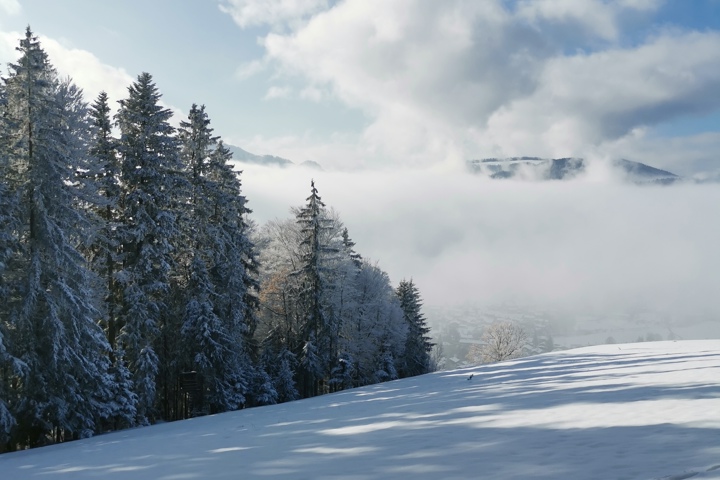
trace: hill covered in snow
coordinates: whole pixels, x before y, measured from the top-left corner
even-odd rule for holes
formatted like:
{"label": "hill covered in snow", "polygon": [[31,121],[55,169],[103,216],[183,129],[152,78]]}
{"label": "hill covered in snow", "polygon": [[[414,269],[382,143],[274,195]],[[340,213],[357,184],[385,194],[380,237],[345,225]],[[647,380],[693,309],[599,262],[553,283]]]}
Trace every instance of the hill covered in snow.
{"label": "hill covered in snow", "polygon": [[228,144],[226,146],[233,155],[233,160],[242,163],[266,166],[283,167],[299,166],[316,170],[323,170],[321,165],[314,161],[308,160],[297,164],[290,160],[278,156],[270,155],[259,155],[251,153],[239,147]]}
{"label": "hill covered in snow", "polygon": [[[496,179],[521,178],[529,178],[539,180],[564,180],[574,178],[586,172],[589,163],[584,159],[571,157],[551,159],[536,157],[512,157],[510,158],[490,158],[468,161],[467,166],[470,172]],[[624,159],[619,159],[608,163],[608,167],[617,177],[629,182],[639,184],[670,184],[683,180],[680,176],[668,171],[656,168],[645,164]]]}
{"label": "hill covered in snow", "polygon": [[0,455],[0,478],[17,480],[39,478],[62,479],[161,479],[300,478],[352,480],[411,477],[415,479],[666,479],[720,479],[720,339],[597,346],[551,353],[507,362],[421,376],[280,405],[257,408],[119,432],[49,447]]}

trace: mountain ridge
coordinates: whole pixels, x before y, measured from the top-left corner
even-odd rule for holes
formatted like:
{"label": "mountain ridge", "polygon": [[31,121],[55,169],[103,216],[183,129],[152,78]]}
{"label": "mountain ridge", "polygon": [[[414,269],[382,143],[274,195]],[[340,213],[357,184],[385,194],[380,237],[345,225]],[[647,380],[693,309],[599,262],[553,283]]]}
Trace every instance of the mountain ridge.
{"label": "mountain ridge", "polygon": [[274,166],[284,168],[295,166],[299,166],[317,170],[323,170],[322,166],[318,163],[312,160],[307,160],[298,164],[282,157],[267,154],[265,155],[260,155],[254,154],[237,146],[229,144],[225,144],[225,146],[233,155],[233,160],[244,163],[267,166]]}
{"label": "mountain ridge", "polygon": [[[519,156],[521,157],[484,158],[467,160],[464,165],[470,173],[498,180],[523,178],[544,181],[572,180],[587,172],[589,161],[580,157],[547,158],[532,156]],[[609,169],[625,181],[637,184],[649,184],[666,185],[693,180],[647,164],[620,158],[609,162]],[[235,145],[225,144],[232,153],[235,161],[248,164],[285,168],[298,166],[321,171],[325,169],[317,162],[312,160],[296,163],[283,157],[267,154],[261,155],[255,154]]]}
{"label": "mountain ridge", "polygon": [[[588,162],[584,159],[579,157],[548,158],[524,156],[522,157],[492,158],[475,159],[467,161],[466,165],[470,173],[487,176],[492,179],[531,178],[542,180],[565,180],[575,178],[587,171]],[[631,183],[646,184],[671,184],[683,180],[683,177],[669,171],[660,169],[646,164],[625,159],[618,159],[610,162],[610,169]]]}

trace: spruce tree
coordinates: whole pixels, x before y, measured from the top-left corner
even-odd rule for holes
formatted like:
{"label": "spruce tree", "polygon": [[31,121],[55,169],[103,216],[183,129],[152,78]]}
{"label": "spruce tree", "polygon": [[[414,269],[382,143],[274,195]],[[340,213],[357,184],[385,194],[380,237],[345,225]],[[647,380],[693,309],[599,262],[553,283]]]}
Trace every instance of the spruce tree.
{"label": "spruce tree", "polygon": [[213,202],[210,219],[219,242],[214,250],[215,256],[213,263],[213,279],[216,284],[226,286],[216,304],[223,314],[232,320],[233,329],[241,332],[249,354],[256,355],[257,346],[252,343],[257,325],[256,315],[259,305],[258,295],[259,289],[258,273],[259,265],[256,248],[251,238],[251,229],[247,219],[252,212],[247,206],[247,199],[242,193],[242,186],[238,171],[234,171],[231,162],[232,154],[220,140],[210,157],[207,179],[217,187],[216,193],[212,198]]}
{"label": "spruce tree", "polygon": [[311,195],[306,199],[307,204],[297,212],[296,221],[299,225],[302,237],[301,242],[300,268],[293,273],[299,280],[297,296],[299,311],[301,316],[300,349],[297,353],[299,361],[299,383],[303,397],[310,397],[322,393],[322,385],[332,361],[332,344],[335,339],[323,307],[324,283],[322,276],[322,256],[324,248],[322,237],[328,227],[325,216],[325,206],[320,197],[313,181],[311,181]]}
{"label": "spruce tree", "polygon": [[196,371],[204,380],[208,405],[211,413],[235,409],[244,404],[252,384],[264,385],[249,358],[246,333],[254,326],[254,304],[248,306],[247,301],[254,283],[250,279],[244,260],[254,258],[253,247],[249,241],[243,217],[248,211],[245,207],[245,199],[241,194],[239,181],[229,162],[231,155],[212,133],[210,122],[204,108],[193,104],[187,121],[181,122],[180,137],[182,145],[181,156],[187,172],[190,186],[189,203],[183,229],[185,248],[182,262],[186,264],[188,282],[184,295],[186,301],[181,332],[185,362],[181,367]]}
{"label": "spruce tree", "polygon": [[117,141],[112,136],[112,124],[107,94],[102,91],[90,108],[91,126],[91,139],[89,147],[90,156],[97,168],[95,180],[100,197],[97,202],[96,213],[101,222],[98,234],[91,248],[91,255],[94,271],[101,277],[104,288],[104,302],[105,327],[109,343],[114,350],[117,346],[117,310],[119,306],[119,294],[114,274],[118,268],[120,244],[114,233],[118,225],[120,189],[120,166],[117,154]]}
{"label": "spruce tree", "polygon": [[106,427],[113,429],[131,426],[135,423],[137,397],[132,390],[131,377],[124,360],[123,352],[117,341],[119,316],[122,306],[122,291],[115,277],[122,265],[120,261],[120,242],[116,234],[119,218],[121,188],[120,183],[120,165],[117,149],[117,141],[112,135],[112,123],[107,93],[101,92],[90,108],[90,126],[89,157],[93,167],[87,170],[95,181],[97,197],[93,205],[98,227],[89,250],[92,268],[98,277],[99,282],[97,288],[102,297],[101,308],[102,323],[110,346],[111,374],[114,379],[111,396],[114,412]]}
{"label": "spruce tree", "polygon": [[[17,219],[15,215],[17,205],[6,181],[8,177],[7,159],[4,153],[6,149],[0,143],[0,298],[5,299],[0,304],[0,453],[5,452],[5,445],[10,441],[12,428],[17,424],[11,409],[12,400],[10,395],[15,393],[11,385],[11,378],[16,378],[23,374],[23,365],[11,354],[12,348],[9,344],[10,340],[8,328],[10,317],[9,303],[12,282],[9,277],[10,271],[8,267],[13,257],[18,252],[18,247],[15,234],[18,230]],[[0,141],[5,137],[0,130]],[[2,98],[2,90],[0,90],[0,101]]]}
{"label": "spruce tree", "polygon": [[297,369],[297,358],[272,332],[264,341],[263,350],[261,355],[260,370],[267,373],[272,385],[272,389],[267,389],[268,393],[273,396],[274,403],[281,403],[296,400],[300,398],[300,394],[297,389],[294,377],[294,374]]}
{"label": "spruce tree", "polygon": [[427,326],[425,318],[421,311],[422,304],[420,294],[418,289],[412,280],[402,280],[398,286],[396,292],[407,328],[407,337],[400,376],[405,377],[427,373],[431,370],[430,352],[432,351],[433,343],[428,335],[430,330]]}
{"label": "spruce tree", "polygon": [[363,257],[354,250],[355,242],[350,238],[349,233],[347,228],[344,228],[342,232],[343,249],[348,258],[352,261],[356,268],[361,269]]}
{"label": "spruce tree", "polygon": [[12,439],[14,445],[29,446],[90,435],[95,431],[99,420],[108,416],[107,390],[111,382],[108,372],[107,343],[101,330],[95,323],[98,314],[92,276],[78,247],[92,227],[79,203],[87,198],[92,188],[80,173],[86,168],[85,147],[86,107],[82,101],[81,92],[69,82],[60,82],[38,40],[28,28],[18,48],[21,55],[18,61],[10,64],[10,75],[5,81],[5,100],[2,117],[2,144],[7,146],[7,167],[10,197],[19,200],[12,214],[17,225],[14,241],[17,247],[5,267],[8,295],[4,312],[12,331],[11,354],[23,368],[15,373],[12,411],[17,422]]}
{"label": "spruce tree", "polygon": [[[127,360],[138,399],[137,421],[144,424],[154,420],[158,375],[161,363],[168,358],[158,356],[157,341],[168,318],[169,306],[170,274],[173,264],[173,249],[178,237],[176,217],[185,183],[179,158],[178,144],[169,121],[172,115],[170,110],[160,105],[160,94],[150,74],[142,73],[128,89],[128,98],[120,101],[120,108],[115,118],[120,134],[118,149],[121,161],[121,179],[122,191],[120,197],[118,236],[120,242],[122,266],[115,276],[122,293],[121,309],[118,313],[118,343]],[[159,352],[167,355],[175,352]]]}
{"label": "spruce tree", "polygon": [[[10,314],[9,301],[12,283],[8,277],[9,272],[8,267],[11,260],[18,250],[15,232],[18,232],[17,203],[16,195],[11,195],[9,180],[10,176],[9,161],[7,154],[9,137],[4,132],[5,123],[0,120],[0,298],[5,299],[0,304],[0,453],[5,451],[5,446],[10,439],[11,428],[17,423],[10,409],[11,401],[10,397],[12,392],[10,379],[18,377],[21,371],[14,371],[13,366],[15,359],[10,353],[8,330]],[[4,82],[0,82],[0,112],[5,112],[6,100]]]}

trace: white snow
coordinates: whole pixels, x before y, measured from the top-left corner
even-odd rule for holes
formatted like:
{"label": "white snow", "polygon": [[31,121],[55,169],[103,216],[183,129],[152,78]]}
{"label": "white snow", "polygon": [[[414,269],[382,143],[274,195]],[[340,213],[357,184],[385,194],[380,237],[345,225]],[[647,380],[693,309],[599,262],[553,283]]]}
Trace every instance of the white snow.
{"label": "white snow", "polygon": [[216,479],[259,478],[363,480],[385,478],[442,479],[664,479],[720,479],[720,339],[596,346],[547,354],[503,363],[432,374],[270,407],[264,407],[119,432],[39,449],[0,455],[0,479]]}

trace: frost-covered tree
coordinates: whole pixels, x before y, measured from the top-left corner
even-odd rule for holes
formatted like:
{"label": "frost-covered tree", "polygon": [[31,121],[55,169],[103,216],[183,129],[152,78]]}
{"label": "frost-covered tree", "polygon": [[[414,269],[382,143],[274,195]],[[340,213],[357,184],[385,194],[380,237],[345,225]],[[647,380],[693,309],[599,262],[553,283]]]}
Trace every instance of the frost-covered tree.
{"label": "frost-covered tree", "polygon": [[[9,160],[7,156],[9,138],[4,133],[4,124],[0,120],[0,298],[5,299],[9,298],[12,283],[8,277],[8,265],[18,249],[15,232],[19,231],[16,216],[18,204],[16,196],[11,194],[8,181],[10,179]],[[10,410],[11,398],[11,391],[10,378],[19,376],[20,372],[13,369],[15,359],[10,353],[8,332],[9,320],[9,304],[6,300],[0,303],[0,454],[5,450],[4,446],[9,442],[12,427],[16,424],[14,416]],[[5,111],[6,101],[4,83],[0,81],[0,112]]]}
{"label": "frost-covered tree", "polygon": [[91,248],[91,256],[93,268],[103,283],[104,295],[103,301],[106,333],[111,347],[117,348],[117,317],[120,300],[118,288],[115,278],[115,273],[120,266],[119,261],[120,243],[115,234],[119,222],[120,176],[120,166],[117,150],[117,141],[112,135],[112,123],[107,93],[101,92],[90,108],[91,134],[89,149],[91,160],[95,166],[95,184],[100,197],[96,203],[95,212],[100,221],[100,226]]}
{"label": "frost-covered tree", "polygon": [[[8,330],[10,315],[8,302],[4,300],[0,306],[0,453],[6,450],[4,446],[11,440],[11,430],[16,424],[15,418],[11,410],[12,399],[10,395],[14,395],[14,390],[11,386],[10,379],[19,377],[23,372],[23,365],[11,353],[12,349],[9,344],[10,340]],[[14,212],[16,205],[5,182],[7,171],[3,148],[0,144],[0,298],[5,299],[10,297],[11,287],[7,267],[17,249],[14,232],[18,231]],[[0,140],[4,136],[0,134]]]}
{"label": "frost-covered tree", "polygon": [[[269,221],[258,234],[262,250],[261,331],[263,338],[263,359],[284,351],[293,353],[294,362],[286,362],[295,372],[293,377],[302,396],[364,385],[396,378],[405,347],[407,329],[399,302],[385,272],[366,261],[354,251],[354,244],[336,212],[323,206],[317,209],[316,280],[321,287],[316,299],[323,323],[317,323],[320,336],[307,328],[312,297],[308,299],[310,280],[302,273],[308,271],[311,232],[306,226],[311,222],[298,222],[299,215],[312,211],[312,204],[318,200],[315,188],[305,208],[293,209],[295,220]],[[313,390],[304,383],[311,375],[323,388]],[[275,368],[268,371],[273,379],[280,377]]]}
{"label": "frost-covered tree", "polygon": [[271,389],[266,389],[267,394],[273,397],[273,403],[281,403],[298,399],[300,395],[297,389],[294,377],[297,366],[297,357],[285,346],[279,344],[278,339],[271,335],[265,339],[262,353],[260,359],[260,371],[266,373],[271,383]]}
{"label": "frost-covered tree", "polygon": [[402,280],[396,290],[407,328],[407,335],[402,367],[399,372],[401,377],[413,376],[427,373],[431,370],[430,355],[433,345],[428,334],[430,330],[421,311],[422,304],[419,290],[412,280]]}
{"label": "frost-covered tree", "polygon": [[257,325],[258,296],[259,288],[258,274],[259,264],[256,248],[250,237],[252,232],[247,219],[252,212],[247,206],[247,199],[242,193],[242,188],[239,172],[234,171],[231,162],[232,154],[220,140],[210,156],[207,175],[209,182],[215,186],[214,193],[209,199],[211,210],[210,221],[216,240],[212,265],[213,280],[215,284],[225,286],[216,302],[216,306],[224,317],[230,319],[233,329],[241,332],[248,353],[255,355],[256,346],[252,342]]}
{"label": "frost-covered tree", "polygon": [[514,322],[508,321],[499,321],[491,324],[484,329],[481,339],[481,343],[476,350],[480,360],[484,363],[492,363],[520,357],[524,354],[524,351],[527,346],[527,337],[523,328]]}
{"label": "frost-covered tree", "polygon": [[183,340],[184,353],[188,356],[192,368],[203,378],[206,400],[211,414],[235,409],[244,404],[245,400],[243,393],[247,391],[248,370],[243,368],[242,345],[239,345],[223,321],[213,310],[212,297],[214,289],[209,282],[209,276],[202,258],[195,257],[191,266],[190,283],[187,290],[189,299],[183,321],[181,333]]}
{"label": "frost-covered tree", "polygon": [[343,228],[342,232],[342,236],[343,250],[346,255],[353,263],[356,268],[360,268],[362,265],[362,256],[354,250],[355,242],[350,238],[349,233],[347,228]]}
{"label": "frost-covered tree", "polygon": [[160,94],[150,74],[142,73],[128,89],[128,98],[120,101],[120,107],[115,119],[120,132],[118,147],[121,163],[121,191],[117,232],[121,247],[122,266],[115,276],[122,293],[121,308],[118,314],[118,343],[128,363],[138,398],[137,419],[142,424],[154,419],[158,375],[161,361],[156,342],[168,318],[169,308],[170,273],[173,266],[173,249],[178,237],[176,217],[185,183],[174,126],[170,126],[171,111],[160,105]]}
{"label": "frost-covered tree", "polygon": [[[262,388],[265,382],[258,380],[264,376],[251,364],[247,342],[255,328],[256,282],[252,275],[255,260],[254,247],[249,239],[245,216],[249,213],[238,176],[230,164],[231,154],[213,134],[205,108],[193,104],[187,121],[182,121],[180,129],[181,157],[188,173],[190,189],[189,201],[183,223],[184,249],[179,264],[186,265],[189,280],[184,291],[186,305],[183,315],[182,335],[183,353],[187,359],[182,368],[195,370],[205,378],[206,395],[212,411],[216,412],[234,409],[245,403],[247,393],[252,395],[251,384]],[[268,393],[259,393],[264,403],[270,400]]]}
{"label": "frost-covered tree", "polygon": [[324,393],[325,384],[329,379],[330,369],[337,355],[338,317],[337,312],[330,312],[325,300],[331,286],[327,279],[326,258],[337,250],[327,239],[327,233],[333,229],[326,214],[326,210],[313,181],[311,181],[311,194],[306,200],[306,205],[296,211],[296,221],[300,230],[298,268],[291,274],[297,278],[296,298],[300,324],[300,338],[298,355],[299,365],[298,377],[302,395],[308,397]]}
{"label": "frost-covered tree", "polygon": [[344,322],[341,337],[342,353],[354,361],[352,371],[355,375],[352,386],[359,386],[381,382],[398,378],[399,363],[404,353],[407,330],[400,304],[396,297],[387,274],[376,265],[363,261],[353,283],[355,295],[353,306]]}
{"label": "frost-covered tree", "polygon": [[121,189],[120,180],[120,163],[117,150],[117,141],[112,134],[112,123],[107,93],[101,92],[89,109],[90,123],[90,138],[88,143],[90,167],[87,175],[94,179],[97,196],[92,204],[98,226],[88,249],[92,267],[98,278],[97,290],[102,297],[101,308],[102,323],[110,346],[111,373],[114,379],[111,396],[115,414],[109,419],[107,427],[113,429],[130,426],[135,423],[137,398],[132,389],[131,377],[124,359],[124,355],[117,341],[118,331],[118,319],[122,306],[122,293],[120,284],[116,280],[116,274],[121,269],[120,256],[121,245],[116,233],[120,220],[119,213]]}
{"label": "frost-covered tree", "polygon": [[9,75],[5,81],[5,98],[2,114],[2,145],[6,146],[6,168],[10,198],[18,199],[12,214],[16,223],[13,242],[16,247],[6,264],[4,274],[7,295],[3,314],[12,333],[11,354],[23,368],[4,373],[14,375],[11,409],[17,422],[12,439],[14,446],[33,446],[52,440],[65,440],[90,435],[96,430],[98,421],[112,414],[108,399],[111,380],[108,374],[108,346],[102,331],[95,323],[98,313],[92,276],[78,248],[92,226],[79,203],[91,195],[93,188],[81,172],[87,169],[86,146],[87,111],[80,91],[68,81],[60,82],[38,40],[28,28],[18,48],[20,60],[10,64]]}

